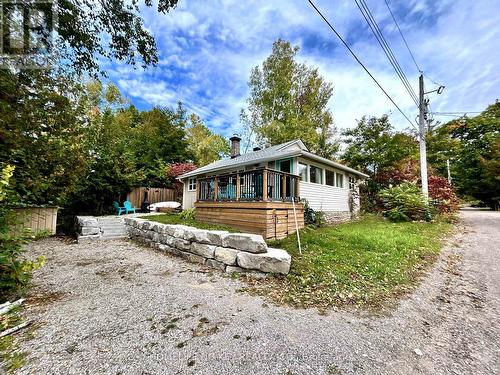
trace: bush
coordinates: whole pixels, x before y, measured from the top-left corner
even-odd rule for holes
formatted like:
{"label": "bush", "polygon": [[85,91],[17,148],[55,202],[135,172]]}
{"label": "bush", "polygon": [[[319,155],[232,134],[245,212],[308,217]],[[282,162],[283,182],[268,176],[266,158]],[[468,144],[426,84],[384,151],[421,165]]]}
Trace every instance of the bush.
{"label": "bush", "polygon": [[431,214],[428,202],[423,196],[418,186],[413,183],[405,182],[397,186],[381,190],[378,194],[383,206],[385,215],[392,221],[430,220]]}
{"label": "bush", "polygon": [[179,215],[180,217],[180,218],[184,220],[191,221],[195,220],[195,209],[193,208],[182,211]]}
{"label": "bush", "polygon": [[459,201],[452,187],[445,178],[438,176],[430,176],[428,179],[428,183],[429,197],[433,206],[437,209],[439,213],[451,213],[458,210],[459,206]]}
{"label": "bush", "polygon": [[304,205],[304,219],[305,225],[309,225],[317,227],[321,227],[326,226],[327,222],[325,213],[322,211],[317,211],[311,208],[307,200],[303,199],[302,201]]}
{"label": "bush", "polygon": [[9,197],[9,181],[12,175],[14,168],[10,166],[6,166],[2,170],[0,178],[0,304],[12,297],[16,298],[24,293],[29,283],[31,276],[31,272],[44,264],[44,257],[39,258],[34,262],[27,260],[22,257],[24,250],[24,245],[32,236],[28,233],[18,234],[9,230],[16,217],[6,204]]}

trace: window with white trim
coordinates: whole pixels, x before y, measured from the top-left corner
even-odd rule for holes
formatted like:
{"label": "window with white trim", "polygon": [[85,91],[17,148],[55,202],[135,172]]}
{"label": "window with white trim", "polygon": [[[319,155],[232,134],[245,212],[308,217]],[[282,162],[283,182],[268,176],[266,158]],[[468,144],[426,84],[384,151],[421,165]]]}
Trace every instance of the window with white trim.
{"label": "window with white trim", "polygon": [[351,191],[355,191],[356,189],[356,181],[355,177],[349,176],[349,188]]}
{"label": "window with white trim", "polygon": [[343,189],[344,175],[340,173],[336,173],[336,186]]}
{"label": "window with white trim", "polygon": [[190,178],[188,181],[188,191],[195,191],[196,189],[196,178]]}

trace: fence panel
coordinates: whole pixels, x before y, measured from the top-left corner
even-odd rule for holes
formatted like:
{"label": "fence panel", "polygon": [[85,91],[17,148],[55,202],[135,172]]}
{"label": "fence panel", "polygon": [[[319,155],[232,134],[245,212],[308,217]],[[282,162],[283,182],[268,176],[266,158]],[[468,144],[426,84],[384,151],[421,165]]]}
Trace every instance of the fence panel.
{"label": "fence panel", "polygon": [[57,207],[27,207],[23,208],[14,208],[15,215],[14,222],[10,229],[16,233],[20,233],[25,229],[29,229],[34,233],[47,232],[52,235],[56,234],[57,213],[58,209]]}
{"label": "fence panel", "polygon": [[147,192],[147,201],[151,203],[155,203],[169,201],[176,201],[177,197],[177,193],[176,190],[168,188],[153,188],[141,187],[137,187],[127,194],[127,198],[132,204],[134,206],[139,208],[144,200],[145,195]]}

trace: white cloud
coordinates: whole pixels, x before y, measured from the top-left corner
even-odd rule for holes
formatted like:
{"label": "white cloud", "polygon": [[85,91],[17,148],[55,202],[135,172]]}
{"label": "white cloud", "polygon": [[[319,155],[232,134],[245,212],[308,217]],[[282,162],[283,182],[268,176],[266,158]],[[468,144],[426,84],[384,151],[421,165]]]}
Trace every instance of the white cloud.
{"label": "white cloud", "polygon": [[[109,76],[134,100],[146,101],[151,105],[175,105],[178,100],[205,119],[210,127],[227,135],[239,128],[239,114],[248,93],[247,84],[251,68],[260,63],[270,52],[273,41],[280,37],[302,45],[300,59],[318,67],[325,78],[334,84],[334,93],[330,105],[338,127],[351,127],[364,115],[378,115],[391,112],[391,119],[398,128],[406,128],[408,124],[375,84],[355,61],[306,1],[295,2],[282,0],[269,2],[230,0],[215,0],[203,1],[181,0],[177,8],[165,15],[156,13],[154,9],[144,8],[145,24],[155,37],[159,48],[159,67],[145,71],[135,71],[122,64],[115,64]],[[429,76],[446,85],[444,95],[430,96],[434,111],[482,110],[496,99],[500,85],[498,41],[500,37],[499,1],[440,0],[414,0],[399,3],[394,0],[390,3],[418,62]],[[363,18],[353,2],[348,0],[334,2],[318,0],[317,5],[351,44],[356,53],[412,121],[416,117],[416,108],[374,38],[369,32]],[[416,92],[418,73],[383,2],[369,0],[368,3]],[[433,88],[433,84],[427,79],[427,88]]]}

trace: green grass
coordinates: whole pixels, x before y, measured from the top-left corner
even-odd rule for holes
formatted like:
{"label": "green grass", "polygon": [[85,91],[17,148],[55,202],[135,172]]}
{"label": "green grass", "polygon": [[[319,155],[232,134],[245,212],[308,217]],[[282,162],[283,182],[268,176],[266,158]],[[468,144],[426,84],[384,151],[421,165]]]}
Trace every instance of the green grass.
{"label": "green grass", "polygon": [[438,221],[430,223],[393,223],[370,215],[357,222],[342,224],[337,226],[314,229],[307,228],[301,231],[302,255],[298,252],[296,235],[269,244],[274,247],[286,249],[292,256],[292,264],[290,274],[285,277],[279,277],[262,282],[256,281],[256,288],[272,296],[279,301],[302,307],[316,306],[325,307],[344,305],[363,305],[380,306],[390,298],[402,293],[415,284],[424,269],[434,261],[439,253],[442,238],[451,231],[452,225],[447,223]]}
{"label": "green grass", "polygon": [[182,218],[179,214],[164,214],[160,215],[156,215],[144,216],[140,218],[145,219],[166,224],[178,224],[190,226],[195,227],[200,229],[213,230],[223,230],[231,232],[238,232],[235,228],[224,225],[203,223],[195,220],[195,219]]}

